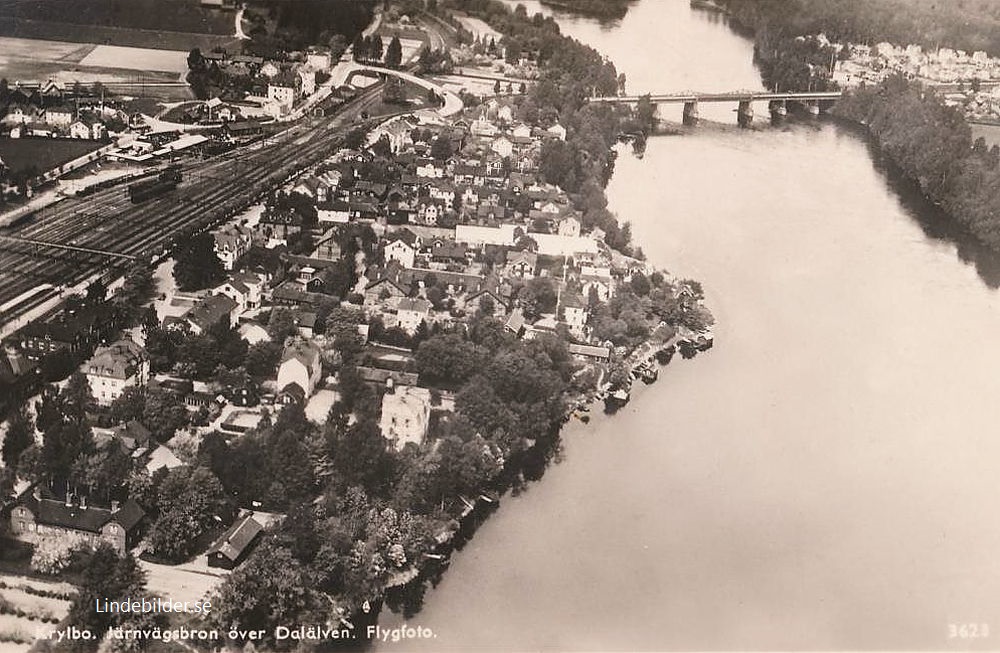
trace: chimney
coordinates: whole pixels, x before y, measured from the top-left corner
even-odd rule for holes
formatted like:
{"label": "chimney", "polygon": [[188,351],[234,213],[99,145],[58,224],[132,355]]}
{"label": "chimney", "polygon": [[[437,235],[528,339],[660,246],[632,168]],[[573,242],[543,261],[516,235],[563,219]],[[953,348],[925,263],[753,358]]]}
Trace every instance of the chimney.
{"label": "chimney", "polygon": [[118,512],[119,508],[119,501],[115,500],[111,500],[111,512],[114,513]]}

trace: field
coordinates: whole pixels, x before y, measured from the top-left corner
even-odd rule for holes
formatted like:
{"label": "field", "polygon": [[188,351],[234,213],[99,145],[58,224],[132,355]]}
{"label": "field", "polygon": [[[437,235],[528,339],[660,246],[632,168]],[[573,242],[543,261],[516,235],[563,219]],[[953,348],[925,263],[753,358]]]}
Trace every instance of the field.
{"label": "field", "polygon": [[183,51],[103,45],[99,45],[80,61],[80,66],[93,67],[114,68],[144,71],[158,71],[178,73],[186,73],[188,69],[187,60],[187,52]]}
{"label": "field", "polygon": [[0,575],[3,585],[0,589],[0,650],[27,650],[18,647],[17,642],[24,644],[30,643],[38,633],[54,630],[58,621],[65,617],[71,603],[67,600],[38,595],[47,592],[72,592],[73,588],[63,583],[45,583],[24,578],[5,575]]}
{"label": "field", "polygon": [[[78,81],[85,85],[98,81],[105,83],[128,83],[136,86],[116,87],[114,91],[126,94],[163,95],[163,86],[151,94],[149,85],[159,83],[178,84],[186,70],[187,50],[167,50],[99,45],[5,37],[0,37],[0,75],[11,81],[43,81],[51,79],[69,86]],[[169,97],[190,98],[189,88],[176,85]]]}
{"label": "field", "polygon": [[100,147],[100,142],[75,139],[31,138],[12,139],[8,138],[0,138],[0,159],[14,172],[26,169],[31,166],[35,166],[39,172],[50,170]]}

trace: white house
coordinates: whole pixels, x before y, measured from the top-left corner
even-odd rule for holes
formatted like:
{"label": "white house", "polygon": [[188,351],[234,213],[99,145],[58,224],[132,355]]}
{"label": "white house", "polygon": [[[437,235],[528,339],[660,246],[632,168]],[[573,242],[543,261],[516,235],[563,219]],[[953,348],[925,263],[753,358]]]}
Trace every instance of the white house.
{"label": "white house", "polygon": [[313,69],[317,71],[326,71],[330,69],[331,65],[331,56],[329,52],[312,51],[307,53],[306,58],[306,64]]}
{"label": "white house", "polygon": [[409,268],[414,267],[416,252],[414,248],[401,239],[397,239],[385,246],[384,255],[386,261],[399,261],[404,267]]}
{"label": "white house", "polygon": [[416,298],[403,298],[398,301],[397,312],[398,326],[411,335],[415,333],[421,322],[427,318],[431,305],[427,300]]}
{"label": "white house", "polygon": [[513,152],[513,142],[505,136],[502,135],[493,140],[491,146],[491,150],[503,157],[509,157]]}
{"label": "white house", "polygon": [[214,250],[226,270],[232,270],[239,259],[248,252],[252,244],[251,230],[243,227],[232,225],[219,230],[213,233],[214,241]]}
{"label": "white house", "polygon": [[91,139],[91,128],[85,123],[81,121],[75,121],[70,126],[70,137],[78,139]]}
{"label": "white house", "polygon": [[83,372],[86,376],[96,400],[100,405],[108,405],[121,396],[125,388],[131,386],[145,386],[149,378],[149,361],[148,356],[143,348],[130,339],[126,338],[105,347],[98,348],[90,359],[83,365]]}
{"label": "white house", "polygon": [[576,237],[580,236],[581,228],[581,224],[579,220],[573,216],[569,216],[561,221],[558,226],[558,234],[563,236]]}
{"label": "white house", "polygon": [[286,346],[282,355],[277,378],[277,387],[282,390],[292,384],[298,385],[304,392],[305,397],[311,396],[315,390],[321,377],[322,367],[319,347],[308,341],[298,340],[290,343]]}
{"label": "white house", "polygon": [[221,285],[216,288],[215,292],[230,298],[236,303],[238,312],[242,313],[248,310],[258,308],[261,303],[264,282],[258,275],[250,273],[240,273],[231,277]]}
{"label": "white house", "polygon": [[429,423],[430,411],[430,393],[429,389],[413,386],[400,386],[389,389],[383,397],[380,426],[383,436],[392,441],[397,450],[402,449],[407,443],[412,442],[419,445],[426,435]]}
{"label": "white house", "polygon": [[560,124],[558,122],[546,130],[546,131],[560,140],[565,140],[567,133],[566,129]]}
{"label": "white house", "polygon": [[302,67],[296,71],[300,81],[300,86],[302,94],[307,96],[313,94],[316,90],[316,75],[315,70],[307,67]]}

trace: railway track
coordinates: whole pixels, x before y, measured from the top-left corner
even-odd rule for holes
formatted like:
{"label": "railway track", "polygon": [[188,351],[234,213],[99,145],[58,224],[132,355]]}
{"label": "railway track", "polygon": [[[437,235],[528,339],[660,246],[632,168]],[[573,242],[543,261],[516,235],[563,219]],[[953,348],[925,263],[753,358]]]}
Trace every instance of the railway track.
{"label": "railway track", "polygon": [[[327,157],[353,123],[349,121],[379,100],[379,88],[370,89],[347,104],[336,115],[299,124],[267,139],[205,161],[183,164],[184,180],[176,190],[138,205],[129,203],[123,187],[108,188],[85,198],[66,200],[38,212],[29,222],[9,231],[9,235],[128,254],[152,261],[168,253],[179,237],[201,232],[229,218],[304,169]],[[54,298],[61,290],[99,274],[108,280],[118,277],[126,268],[99,255],[81,254],[52,255],[42,248],[21,244],[0,243],[0,306],[44,282],[56,287],[33,296],[0,314],[0,325],[9,324]]]}

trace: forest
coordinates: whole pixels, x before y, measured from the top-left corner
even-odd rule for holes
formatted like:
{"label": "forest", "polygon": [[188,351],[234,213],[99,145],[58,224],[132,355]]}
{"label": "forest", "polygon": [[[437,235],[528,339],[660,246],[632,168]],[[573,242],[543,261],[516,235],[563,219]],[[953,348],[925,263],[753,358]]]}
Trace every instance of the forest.
{"label": "forest", "polygon": [[972,141],[970,129],[958,109],[945,106],[941,97],[918,83],[894,76],[876,87],[857,89],[845,96],[835,107],[835,114],[864,125],[883,151],[905,175],[917,183],[924,194],[993,249],[1000,250],[1000,150],[996,145],[989,149],[982,138]]}

